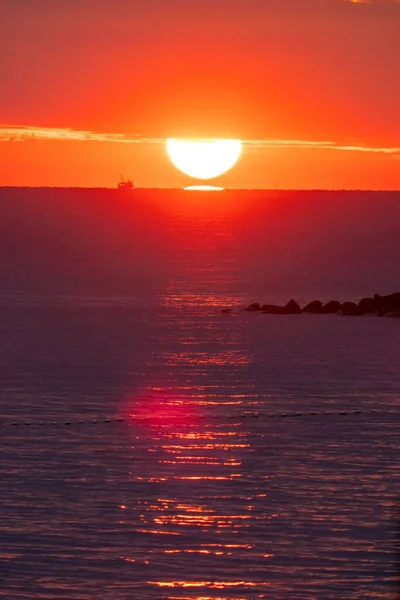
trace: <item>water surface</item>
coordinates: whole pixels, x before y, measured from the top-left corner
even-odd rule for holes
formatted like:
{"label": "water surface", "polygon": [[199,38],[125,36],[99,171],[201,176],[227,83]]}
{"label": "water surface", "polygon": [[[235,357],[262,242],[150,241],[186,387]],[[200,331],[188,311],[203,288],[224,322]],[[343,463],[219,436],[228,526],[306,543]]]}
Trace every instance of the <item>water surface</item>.
{"label": "water surface", "polygon": [[398,591],[399,393],[399,328],[396,319],[302,315],[288,317],[243,313],[221,314],[221,306],[240,307],[251,301],[270,301],[357,298],[375,292],[391,292],[399,278],[397,229],[400,224],[399,199],[397,195],[328,194],[222,195],[220,201],[171,193],[122,197],[111,191],[0,190],[2,291],[0,295],[1,454],[0,596],[12,600],[59,598],[243,600],[254,599],[395,599]]}

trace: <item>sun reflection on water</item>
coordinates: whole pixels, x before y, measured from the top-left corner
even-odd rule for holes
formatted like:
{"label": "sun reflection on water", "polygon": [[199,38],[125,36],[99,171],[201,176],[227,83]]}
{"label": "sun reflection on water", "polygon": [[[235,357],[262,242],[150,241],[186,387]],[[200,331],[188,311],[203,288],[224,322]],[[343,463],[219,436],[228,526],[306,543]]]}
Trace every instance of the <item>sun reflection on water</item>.
{"label": "sun reflection on water", "polygon": [[207,192],[224,191],[224,188],[220,186],[204,185],[194,185],[190,186],[187,186],[183,189],[186,191],[200,191]]}
{"label": "sun reflection on water", "polygon": [[[248,462],[254,451],[241,417],[252,405],[249,389],[240,390],[237,379],[250,362],[246,344],[238,344],[236,330],[228,328],[222,340],[220,334],[221,307],[240,305],[241,299],[233,295],[212,294],[210,280],[227,288],[234,279],[235,266],[229,259],[223,264],[199,260],[195,278],[196,284],[192,290],[193,273],[192,264],[188,257],[211,252],[203,235],[210,235],[224,256],[224,247],[230,243],[225,231],[226,225],[217,213],[214,217],[207,216],[208,227],[202,226],[193,237],[188,238],[185,225],[186,215],[182,214],[176,261],[182,261],[180,272],[184,282],[171,280],[160,301],[166,311],[180,311],[170,342],[165,347],[165,334],[160,333],[160,343],[165,348],[147,361],[146,368],[159,383],[147,384],[142,392],[129,401],[129,411],[133,426],[132,449],[139,462],[133,462],[130,476],[135,490],[134,497],[141,499],[129,505],[129,499],[120,500],[130,509],[121,511],[121,523],[134,528],[132,551],[124,560],[133,568],[139,569],[144,583],[165,600],[241,600],[242,596],[260,598],[265,590],[265,566],[272,556],[267,540],[257,539],[261,517],[265,521],[267,499],[265,489],[255,487],[249,476]],[[235,383],[229,390],[222,390],[219,381],[208,377],[212,373],[229,373]],[[193,310],[204,315],[201,330],[193,326]],[[203,292],[199,293],[199,281],[205,282]],[[271,510],[267,520],[276,516]],[[208,268],[202,271],[202,264],[209,264]],[[206,218],[200,211],[199,219]],[[249,577],[256,564],[256,571]]]}
{"label": "sun reflection on water", "polygon": [[[244,478],[243,464],[253,449],[240,418],[222,422],[207,418],[200,407],[180,391],[176,396],[170,391],[158,386],[156,392],[154,387],[146,398],[140,396],[131,411],[135,432],[133,444],[146,444],[145,463],[139,468],[133,466],[130,476],[136,489],[147,490],[132,506],[127,499],[121,506],[121,523],[132,523],[137,541],[130,555],[122,558],[134,568],[149,568],[146,585],[161,589],[199,589],[206,594],[216,590],[261,589],[265,582],[256,582],[235,577],[226,561],[233,561],[239,565],[248,564],[255,559],[262,562],[269,560],[272,555],[241,537],[261,519],[259,505],[265,505],[265,490],[249,488]],[[219,579],[204,576],[215,568],[217,560],[220,573],[227,569],[227,577]],[[184,579],[179,575],[186,560],[188,577]],[[209,598],[218,599],[215,595],[195,595],[189,599]],[[233,596],[224,596],[228,600],[232,600]],[[175,596],[164,596],[170,600]]]}

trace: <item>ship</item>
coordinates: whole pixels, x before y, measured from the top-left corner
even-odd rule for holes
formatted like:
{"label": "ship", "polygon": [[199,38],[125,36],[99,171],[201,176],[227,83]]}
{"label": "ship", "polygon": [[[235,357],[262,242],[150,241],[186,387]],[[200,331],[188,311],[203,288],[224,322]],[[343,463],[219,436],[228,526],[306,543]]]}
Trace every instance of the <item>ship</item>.
{"label": "ship", "polygon": [[127,179],[126,181],[122,175],[121,174],[120,180],[118,184],[118,189],[121,190],[130,190],[134,189],[134,185],[132,181],[133,180]]}

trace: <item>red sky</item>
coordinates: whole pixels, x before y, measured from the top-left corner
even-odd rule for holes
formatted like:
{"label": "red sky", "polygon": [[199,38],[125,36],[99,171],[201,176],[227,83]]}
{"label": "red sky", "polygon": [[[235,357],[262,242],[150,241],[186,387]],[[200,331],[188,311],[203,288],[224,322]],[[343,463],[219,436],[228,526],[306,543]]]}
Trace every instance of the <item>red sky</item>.
{"label": "red sky", "polygon": [[115,186],[121,172],[135,179],[137,186],[176,187],[195,183],[172,167],[164,151],[164,137],[227,137],[255,141],[244,145],[243,157],[234,169],[214,182],[221,186],[247,188],[361,188],[399,189],[400,185],[400,78],[397,71],[400,52],[400,2],[396,0],[373,0],[367,2],[340,0],[145,0],[0,0],[0,185],[56,185]]}

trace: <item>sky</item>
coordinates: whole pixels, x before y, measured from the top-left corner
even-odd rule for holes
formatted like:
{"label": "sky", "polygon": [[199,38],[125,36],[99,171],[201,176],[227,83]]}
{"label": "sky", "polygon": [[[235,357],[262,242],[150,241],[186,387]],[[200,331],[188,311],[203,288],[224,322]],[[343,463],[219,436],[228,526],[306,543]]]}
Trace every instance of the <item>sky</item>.
{"label": "sky", "polygon": [[209,183],[229,188],[332,189],[400,189],[400,78],[397,71],[400,52],[400,0],[145,0],[0,0],[0,185],[114,187],[122,174],[133,179],[138,187],[180,187],[197,183],[173,167],[165,151],[165,138],[237,138],[243,140],[243,156],[232,170]]}

